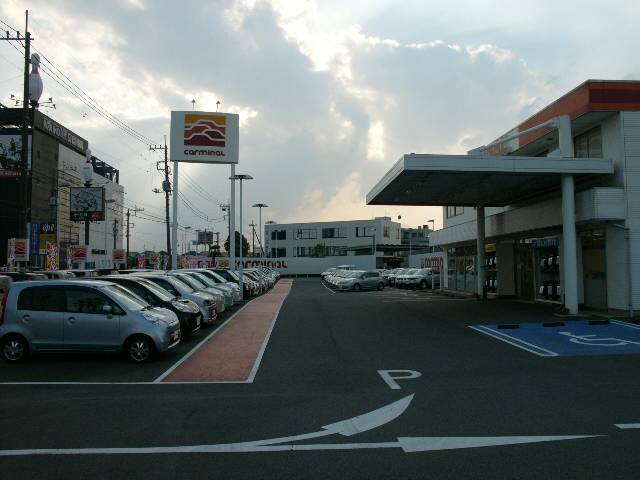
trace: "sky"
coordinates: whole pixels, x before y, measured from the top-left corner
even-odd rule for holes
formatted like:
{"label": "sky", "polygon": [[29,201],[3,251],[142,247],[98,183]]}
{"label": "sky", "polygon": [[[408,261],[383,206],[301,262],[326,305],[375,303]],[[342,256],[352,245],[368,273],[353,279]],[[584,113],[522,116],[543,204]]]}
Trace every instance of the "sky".
{"label": "sky", "polygon": [[[255,177],[244,185],[244,232],[250,239],[249,221],[259,222],[254,203],[266,203],[262,221],[291,222],[367,219],[379,216],[401,217],[403,226],[416,227],[434,219],[437,229],[443,224],[441,207],[365,206],[365,195],[405,152],[459,154],[491,141],[587,79],[640,79],[640,37],[635,26],[640,15],[640,1],[453,2],[368,0],[359,2],[271,0],[186,1],[114,0],[107,2],[73,0],[0,1],[0,20],[24,32],[24,10],[29,9],[34,48],[107,111],[158,144],[168,135],[171,110],[191,110],[193,98],[197,110],[214,111],[219,100],[220,110],[240,114],[240,162],[236,171]],[[58,108],[44,112],[88,140],[93,154],[120,170],[126,206],[145,208],[132,229],[131,249],[163,249],[164,197],[153,192],[163,181],[155,166],[161,155],[112,125],[45,74],[43,100],[52,96]],[[181,164],[179,225],[218,231],[226,238],[226,222],[218,205],[229,201],[228,165]],[[21,96],[21,56],[8,42],[0,42],[0,103],[9,104],[10,93]]]}

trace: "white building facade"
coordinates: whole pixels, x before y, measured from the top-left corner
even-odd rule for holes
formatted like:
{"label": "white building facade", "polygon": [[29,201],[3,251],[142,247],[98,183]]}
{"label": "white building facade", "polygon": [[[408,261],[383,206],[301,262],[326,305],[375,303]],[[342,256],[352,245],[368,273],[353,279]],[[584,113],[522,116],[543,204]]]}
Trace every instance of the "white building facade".
{"label": "white building facade", "polygon": [[[354,249],[367,250],[363,253],[371,255],[379,245],[401,245],[401,223],[393,222],[390,217],[377,217],[369,220],[360,220],[282,224],[270,223],[265,224],[266,253],[272,258],[291,257],[341,257],[352,256],[356,254]],[[361,247],[371,246],[370,250]]]}
{"label": "white building facade", "polygon": [[[439,201],[443,206],[444,227],[430,235],[430,245],[442,247],[444,260],[443,284],[445,288],[478,293],[485,292],[540,302],[563,304],[566,300],[565,285],[577,290],[577,303],[583,308],[635,315],[640,307],[640,81],[587,81],[514,128],[494,143],[471,151],[468,156],[422,156],[420,167],[405,168],[414,184],[428,185],[436,175],[457,188],[441,189]],[[369,204],[393,204],[391,193],[406,190],[406,181],[393,176],[393,168],[368,197]],[[553,128],[537,128],[565,117],[570,137]],[[575,250],[575,275],[567,274],[566,244]],[[412,198],[404,199],[405,204],[433,204],[434,198],[423,199],[415,189]],[[565,179],[571,175],[571,189],[565,190]],[[574,233],[575,239],[565,240],[563,232]],[[566,214],[568,200],[576,209]],[[512,167],[496,164],[508,161],[512,157]],[[483,229],[478,229],[478,218],[483,218]],[[568,228],[566,218],[573,219]],[[502,194],[502,202],[494,200]]]}

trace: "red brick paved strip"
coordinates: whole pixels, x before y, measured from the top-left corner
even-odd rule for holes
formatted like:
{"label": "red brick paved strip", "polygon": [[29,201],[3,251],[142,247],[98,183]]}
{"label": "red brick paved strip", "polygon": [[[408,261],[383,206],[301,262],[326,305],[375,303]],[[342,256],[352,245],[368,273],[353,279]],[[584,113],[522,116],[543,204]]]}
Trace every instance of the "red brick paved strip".
{"label": "red brick paved strip", "polygon": [[281,279],[270,292],[259,298],[254,300],[241,311],[226,325],[172,372],[161,381],[166,382],[219,382],[246,381],[249,377],[261,351],[266,338],[276,320],[276,314],[290,291],[293,281],[288,279]]}

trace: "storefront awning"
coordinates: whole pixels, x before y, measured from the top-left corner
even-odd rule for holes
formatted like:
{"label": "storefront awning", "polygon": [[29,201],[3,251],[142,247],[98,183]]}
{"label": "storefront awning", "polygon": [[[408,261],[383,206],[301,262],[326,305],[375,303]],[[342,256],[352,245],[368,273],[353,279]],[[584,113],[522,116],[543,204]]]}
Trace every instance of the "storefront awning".
{"label": "storefront awning", "polygon": [[610,174],[614,172],[612,160],[595,158],[520,157],[514,156],[452,155],[405,154],[367,195],[366,200],[368,205],[459,206],[472,206],[479,205],[500,207],[513,204],[544,193],[560,189],[560,176],[564,174],[573,175],[577,181],[588,176]]}

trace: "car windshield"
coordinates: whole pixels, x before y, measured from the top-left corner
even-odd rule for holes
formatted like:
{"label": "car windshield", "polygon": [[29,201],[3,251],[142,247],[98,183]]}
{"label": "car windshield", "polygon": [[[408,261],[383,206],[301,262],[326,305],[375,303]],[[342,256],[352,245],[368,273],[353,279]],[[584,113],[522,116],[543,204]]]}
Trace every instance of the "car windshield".
{"label": "car windshield", "polygon": [[202,273],[209,278],[213,278],[215,282],[220,283],[226,283],[227,281],[226,279],[217,273],[212,271],[207,271],[206,273]]}
{"label": "car windshield", "polygon": [[431,273],[431,269],[427,268],[424,268],[420,270],[420,274],[425,275],[429,275]]}
{"label": "car windshield", "polygon": [[349,271],[347,278],[356,278],[360,276],[365,272],[363,271]]}
{"label": "car windshield", "polygon": [[195,291],[195,289],[181,279],[177,277],[173,276],[168,276],[166,277],[165,277],[167,281],[180,291],[181,290],[190,293]]}
{"label": "car windshield", "polygon": [[152,307],[151,305],[131,291],[119,285],[115,284],[113,285],[107,285],[101,288],[107,292],[116,300],[118,304],[123,305],[128,310],[137,311]]}
{"label": "car windshield", "polygon": [[184,274],[180,274],[173,277],[175,278],[179,278],[180,281],[182,281],[190,286],[195,290],[201,290],[207,287],[208,286],[201,282],[190,275]]}
{"label": "car windshield", "polygon": [[175,297],[169,292],[163,288],[152,282],[148,280],[144,279],[137,280],[138,281],[159,298],[164,301],[171,301]]}
{"label": "car windshield", "polygon": [[419,272],[419,269],[410,269],[405,273],[408,275],[414,275]]}
{"label": "car windshield", "polygon": [[213,287],[217,286],[216,282],[211,279],[206,275],[198,272],[193,272],[189,277],[194,278],[209,287]]}

